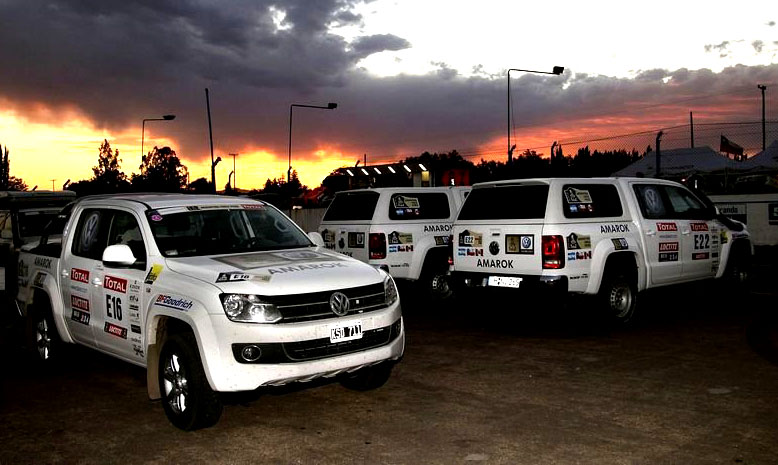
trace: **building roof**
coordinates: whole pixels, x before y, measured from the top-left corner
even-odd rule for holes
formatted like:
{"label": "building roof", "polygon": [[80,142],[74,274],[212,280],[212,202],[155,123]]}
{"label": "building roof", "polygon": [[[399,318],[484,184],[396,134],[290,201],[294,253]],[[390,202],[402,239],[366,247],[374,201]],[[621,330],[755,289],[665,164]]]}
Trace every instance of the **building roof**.
{"label": "building roof", "polygon": [[758,153],[744,162],[742,164],[743,168],[752,171],[778,170],[778,140],[774,140],[764,151]]}
{"label": "building roof", "polygon": [[[720,154],[708,146],[704,147],[661,150],[660,163],[660,174],[664,176],[687,176],[695,174],[718,172],[726,170],[743,170],[745,162],[734,161]],[[654,177],[656,173],[656,151],[651,151],[641,159],[622,169],[613,173],[613,176],[637,176]]]}

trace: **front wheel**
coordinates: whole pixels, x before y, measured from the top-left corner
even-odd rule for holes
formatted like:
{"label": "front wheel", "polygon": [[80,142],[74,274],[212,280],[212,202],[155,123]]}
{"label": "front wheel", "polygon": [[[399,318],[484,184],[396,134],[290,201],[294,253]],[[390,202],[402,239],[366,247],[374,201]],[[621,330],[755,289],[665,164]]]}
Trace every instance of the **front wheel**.
{"label": "front wheel", "polygon": [[599,296],[607,316],[610,321],[619,324],[626,324],[632,320],[635,313],[637,301],[637,286],[633,279],[631,279],[624,275],[619,274],[612,276],[606,276],[600,289]]}
{"label": "front wheel", "polygon": [[379,388],[385,384],[390,377],[394,363],[385,362],[384,363],[361,369],[353,373],[347,374],[340,380],[341,385],[351,390],[360,391],[367,391]]}
{"label": "front wheel", "polygon": [[220,418],[223,408],[217,393],[212,390],[205,375],[194,336],[190,333],[172,335],[165,343],[160,354],[159,369],[159,381],[164,411],[171,423],[182,430],[189,431],[214,425]]}

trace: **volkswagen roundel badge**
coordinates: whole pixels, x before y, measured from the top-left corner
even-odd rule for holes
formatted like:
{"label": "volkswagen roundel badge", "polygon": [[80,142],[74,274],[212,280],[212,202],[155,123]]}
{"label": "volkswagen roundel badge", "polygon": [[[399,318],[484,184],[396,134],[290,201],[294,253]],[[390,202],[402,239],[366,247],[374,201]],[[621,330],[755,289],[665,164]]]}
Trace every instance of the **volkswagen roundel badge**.
{"label": "volkswagen roundel badge", "polygon": [[338,316],[343,316],[347,314],[349,310],[350,304],[348,296],[340,292],[336,292],[331,295],[329,302],[332,312]]}
{"label": "volkswagen roundel badge", "polygon": [[498,242],[494,241],[492,241],[489,246],[489,250],[492,255],[496,255],[499,253],[500,249]]}

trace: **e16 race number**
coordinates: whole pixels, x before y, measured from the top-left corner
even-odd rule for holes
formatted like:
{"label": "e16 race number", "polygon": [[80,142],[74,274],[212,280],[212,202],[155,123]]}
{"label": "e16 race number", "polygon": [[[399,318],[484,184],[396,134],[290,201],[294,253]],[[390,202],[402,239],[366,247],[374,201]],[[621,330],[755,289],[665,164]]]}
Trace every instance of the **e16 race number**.
{"label": "e16 race number", "polygon": [[121,298],[116,296],[106,295],[106,313],[108,317],[114,318],[119,321],[123,320],[122,319],[122,305]]}

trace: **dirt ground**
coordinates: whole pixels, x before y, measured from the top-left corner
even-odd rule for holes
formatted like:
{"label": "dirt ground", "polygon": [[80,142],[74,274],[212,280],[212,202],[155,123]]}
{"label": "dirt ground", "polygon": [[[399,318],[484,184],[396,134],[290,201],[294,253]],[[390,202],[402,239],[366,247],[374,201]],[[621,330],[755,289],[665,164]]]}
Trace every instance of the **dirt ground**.
{"label": "dirt ground", "polygon": [[31,463],[139,463],[428,464],[477,463],[499,464],[778,464],[778,327],[775,276],[764,270],[750,293],[738,294],[711,283],[655,291],[641,296],[642,319],[631,329],[608,329],[575,302],[563,310],[540,299],[531,300],[503,295],[457,300],[442,307],[414,306],[410,293],[403,296],[408,337],[406,355],[385,387],[368,393],[350,392],[336,383],[307,385],[230,398],[220,422],[212,428],[188,433],[177,430],[165,418],[161,404],[147,400],[144,370],[77,347],[69,349],[67,360],[55,370],[43,373],[28,363],[6,329],[1,349],[0,414],[0,465]]}

